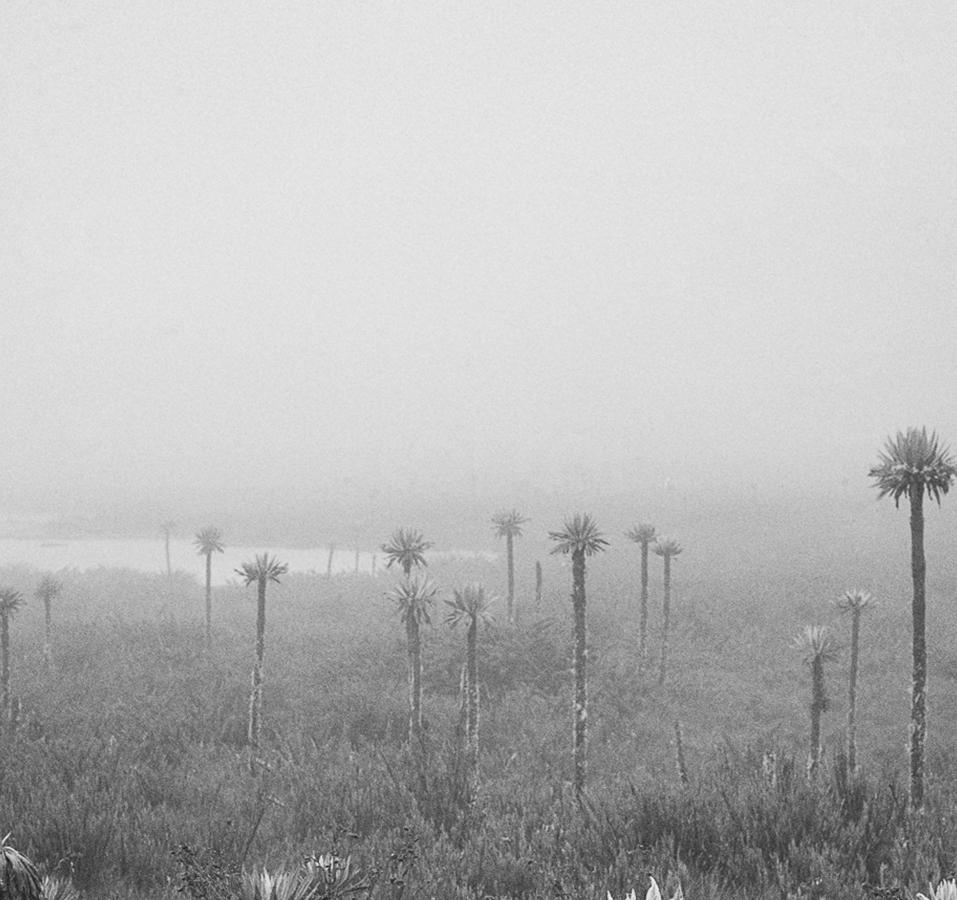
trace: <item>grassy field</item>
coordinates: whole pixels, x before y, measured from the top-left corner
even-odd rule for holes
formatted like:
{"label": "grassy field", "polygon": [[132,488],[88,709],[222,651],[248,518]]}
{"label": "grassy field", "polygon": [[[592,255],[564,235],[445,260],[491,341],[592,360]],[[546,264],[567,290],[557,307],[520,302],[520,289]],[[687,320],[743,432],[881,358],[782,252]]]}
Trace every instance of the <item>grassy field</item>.
{"label": "grassy field", "polygon": [[[173,580],[116,569],[58,573],[66,586],[54,606],[54,667],[47,672],[42,657],[42,604],[34,600],[12,621],[12,686],[22,706],[16,731],[2,738],[0,829],[45,869],[69,875],[88,897],[229,897],[239,868],[285,866],[313,853],[349,854],[373,898],[602,898],[644,886],[648,871],[670,885],[680,876],[687,898],[869,897],[901,887],[910,894],[957,867],[957,773],[951,749],[957,742],[957,626],[954,569],[931,565],[928,582],[930,679],[927,811],[916,817],[906,811],[906,739],[909,708],[910,646],[906,544],[898,534],[898,551],[821,558],[800,545],[748,556],[696,546],[676,562],[669,678],[660,688],[653,671],[660,618],[660,560],[652,568],[651,665],[639,673],[637,647],[637,551],[623,541],[589,564],[590,739],[588,801],[579,807],[571,789],[570,571],[531,542],[519,545],[519,626],[499,625],[481,634],[481,789],[470,798],[460,747],[459,675],[464,655],[464,636],[445,628],[441,611],[425,634],[425,748],[408,750],[404,631],[385,597],[394,575],[290,575],[269,589],[266,643],[264,768],[250,775],[244,749],[256,592],[233,585],[215,592],[214,651],[204,652],[202,586],[189,574]],[[826,602],[860,584],[881,602],[864,616],[858,708],[860,776],[847,781],[838,762],[846,708],[847,652],[827,672],[831,705],[824,718],[825,772],[816,784],[804,778],[811,677],[790,641],[807,623],[830,623],[845,644],[849,625]],[[504,564],[447,558],[429,569],[444,594],[472,579],[503,593]],[[7,568],[0,581],[31,597],[41,572]],[[675,766],[675,721],[680,720],[690,783],[681,784]],[[532,605],[534,557],[545,565],[543,603]]]}

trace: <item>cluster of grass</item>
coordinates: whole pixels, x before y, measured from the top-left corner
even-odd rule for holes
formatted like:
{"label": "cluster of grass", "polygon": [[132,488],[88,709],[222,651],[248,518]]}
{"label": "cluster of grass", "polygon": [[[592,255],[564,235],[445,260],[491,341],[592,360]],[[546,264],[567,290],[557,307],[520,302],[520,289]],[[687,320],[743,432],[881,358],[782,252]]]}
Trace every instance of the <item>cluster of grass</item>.
{"label": "cluster of grass", "polygon": [[[58,573],[65,586],[55,610],[54,667],[47,669],[42,656],[42,611],[33,603],[20,614],[13,630],[13,688],[22,705],[17,729],[1,738],[0,825],[46,873],[67,875],[87,897],[239,897],[239,872],[288,867],[321,853],[350,859],[365,896],[376,898],[601,898],[643,886],[646,871],[682,885],[688,898],[873,897],[913,890],[952,872],[957,860],[957,779],[945,750],[957,737],[957,726],[942,713],[957,701],[953,624],[935,623],[930,649],[932,680],[927,811],[909,813],[903,788],[909,676],[907,603],[882,603],[864,624],[859,701],[859,774],[848,780],[841,765],[844,664],[828,672],[832,709],[825,717],[825,772],[813,783],[804,776],[810,680],[789,640],[805,624],[831,614],[822,599],[803,596],[800,570],[783,582],[758,586],[735,571],[711,569],[706,580],[677,579],[669,681],[659,688],[652,670],[638,672],[635,570],[632,556],[611,554],[589,567],[590,731],[588,799],[579,805],[572,790],[570,573],[556,560],[546,561],[546,594],[537,608],[521,581],[519,625],[502,624],[481,636],[482,719],[480,789],[472,794],[462,756],[459,680],[464,651],[463,637],[437,625],[425,637],[425,734],[422,747],[409,748],[403,632],[384,594],[393,577],[290,575],[269,592],[262,768],[251,775],[243,752],[255,623],[255,592],[235,585],[215,590],[214,647],[204,650],[202,589],[198,581],[109,570]],[[448,592],[470,580],[501,590],[502,570],[480,559],[447,559],[433,565],[434,580]],[[30,596],[41,573],[7,568],[0,579]],[[675,775],[674,720],[681,720],[689,782]],[[931,584],[930,596],[954,593],[951,580]],[[820,592],[836,597],[847,584]]]}

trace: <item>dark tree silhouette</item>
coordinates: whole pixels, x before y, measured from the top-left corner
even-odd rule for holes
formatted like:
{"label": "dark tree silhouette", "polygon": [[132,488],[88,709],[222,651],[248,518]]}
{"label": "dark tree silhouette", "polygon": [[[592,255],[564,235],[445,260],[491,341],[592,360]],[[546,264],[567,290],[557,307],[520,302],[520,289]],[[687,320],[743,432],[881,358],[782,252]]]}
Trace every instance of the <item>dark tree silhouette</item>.
{"label": "dark tree silhouette", "polygon": [[509,511],[502,511],[491,517],[496,536],[506,540],[507,569],[507,608],[506,613],[507,621],[511,624],[516,621],[515,602],[514,555],[514,538],[519,537],[523,534],[522,526],[531,520],[521,515],[517,510],[513,509]]}
{"label": "dark tree silhouette", "polygon": [[677,539],[662,536],[658,538],[654,548],[655,553],[663,558],[664,569],[663,580],[663,604],[662,627],[658,681],[662,686],[665,681],[667,669],[669,645],[670,616],[671,596],[671,560],[684,551]]}
{"label": "dark tree silhouette", "polygon": [[425,540],[421,533],[411,528],[400,527],[394,531],[389,542],[381,545],[381,549],[385,556],[387,568],[391,568],[393,564],[399,565],[407,579],[414,567],[423,567],[428,565],[423,554],[434,545],[430,542]]}
{"label": "dark tree silhouette", "polygon": [[212,644],[211,625],[212,613],[211,562],[213,553],[220,553],[224,552],[221,532],[216,527],[206,527],[196,534],[194,542],[198,554],[205,557],[205,641],[207,650],[211,649]]}
{"label": "dark tree silhouette", "polygon": [[842,613],[849,613],[851,618],[850,672],[849,676],[846,747],[848,772],[853,773],[857,768],[856,749],[856,698],[859,661],[859,645],[860,621],[862,613],[874,603],[872,597],[868,592],[858,591],[847,591],[835,604]]}
{"label": "dark tree silhouette", "polygon": [[42,601],[44,608],[44,639],[43,652],[45,663],[49,668],[52,664],[52,601],[60,595],[63,586],[61,582],[51,575],[45,575],[40,581],[36,589],[35,596]]}
{"label": "dark tree silhouette", "polygon": [[427,577],[423,579],[408,577],[386,595],[396,603],[399,615],[405,627],[407,640],[409,695],[410,716],[409,739],[413,745],[418,746],[422,737],[423,722],[422,709],[422,667],[421,624],[431,624],[431,612],[437,592],[435,587]]}
{"label": "dark tree silhouette", "polygon": [[648,570],[649,546],[656,540],[655,526],[647,524],[639,524],[627,532],[625,536],[640,546],[640,599],[639,622],[639,644],[638,653],[639,663],[643,665],[647,654],[648,593]]}
{"label": "dark tree silhouette", "polygon": [[821,758],[821,717],[828,707],[828,700],[825,687],[824,664],[837,659],[839,649],[835,640],[825,626],[808,626],[795,641],[796,647],[804,653],[804,662],[810,667],[812,676],[812,693],[810,707],[810,743],[808,769],[809,775],[813,777],[819,769]]}

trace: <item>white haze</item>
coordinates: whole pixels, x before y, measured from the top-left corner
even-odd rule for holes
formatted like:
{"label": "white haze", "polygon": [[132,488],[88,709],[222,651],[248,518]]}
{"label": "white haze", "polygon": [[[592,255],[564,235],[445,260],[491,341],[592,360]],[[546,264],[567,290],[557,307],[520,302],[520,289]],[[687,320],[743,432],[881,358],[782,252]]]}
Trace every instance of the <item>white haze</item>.
{"label": "white haze", "polygon": [[957,10],[951,3],[392,3],[30,2],[0,9],[0,262],[4,371],[0,386],[0,508],[60,516],[133,507],[193,516],[241,510],[248,518],[355,497],[399,515],[402,498],[459,495],[499,506],[537,490],[578,498],[659,491],[666,482],[694,495],[755,490],[767,496],[869,495],[866,473],[887,433],[923,422],[957,441],[955,292],[957,265]]}

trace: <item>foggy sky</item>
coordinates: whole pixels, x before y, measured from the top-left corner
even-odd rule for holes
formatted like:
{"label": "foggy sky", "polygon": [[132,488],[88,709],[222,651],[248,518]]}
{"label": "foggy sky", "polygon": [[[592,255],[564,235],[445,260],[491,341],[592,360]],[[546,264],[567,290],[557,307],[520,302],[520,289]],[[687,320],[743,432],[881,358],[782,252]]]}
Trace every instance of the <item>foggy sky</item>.
{"label": "foggy sky", "polygon": [[763,491],[826,492],[849,481],[867,492],[866,472],[888,432],[925,422],[957,442],[955,291],[957,259],[957,11],[951,3],[444,3],[6,2],[0,11],[0,288],[5,376],[0,380],[0,505],[53,511],[101,502],[256,503],[256,498],[360,485],[363,491],[483,490],[505,502],[514,483],[580,491],[753,483]]}

